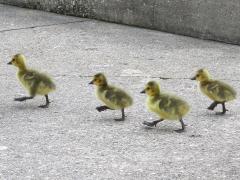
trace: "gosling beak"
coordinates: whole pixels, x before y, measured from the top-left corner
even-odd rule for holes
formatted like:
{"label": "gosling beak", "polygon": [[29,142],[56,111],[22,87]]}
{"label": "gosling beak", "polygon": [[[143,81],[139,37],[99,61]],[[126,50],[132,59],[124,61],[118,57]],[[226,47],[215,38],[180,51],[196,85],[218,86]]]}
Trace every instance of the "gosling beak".
{"label": "gosling beak", "polygon": [[146,93],[145,90],[144,90],[139,93],[145,94]]}
{"label": "gosling beak", "polygon": [[92,81],[88,84],[92,85],[93,83],[93,81]]}
{"label": "gosling beak", "polygon": [[190,79],[192,80],[196,80],[196,76],[195,76]]}
{"label": "gosling beak", "polygon": [[12,65],[12,64],[11,60],[8,64],[7,62],[8,65]]}

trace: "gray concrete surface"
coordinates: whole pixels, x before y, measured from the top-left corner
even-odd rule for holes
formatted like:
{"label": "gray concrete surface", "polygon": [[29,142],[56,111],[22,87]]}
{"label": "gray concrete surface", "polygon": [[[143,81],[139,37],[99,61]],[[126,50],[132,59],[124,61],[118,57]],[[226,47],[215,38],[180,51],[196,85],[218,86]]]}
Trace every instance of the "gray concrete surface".
{"label": "gray concrete surface", "polygon": [[43,10],[63,14],[84,17],[113,22],[149,28],[167,32],[200,38],[226,42],[240,45],[240,23],[239,19],[240,13],[239,9],[240,7],[240,0],[217,0],[219,1],[211,0],[160,0],[113,0],[50,0],[0,0],[0,3],[9,4],[24,7]]}
{"label": "gray concrete surface", "polygon": [[[206,108],[211,102],[199,93],[196,82],[188,80],[198,68],[207,67],[216,78],[223,79],[234,86],[239,93],[240,85],[240,47],[206,41],[143,29],[101,22],[93,20],[62,16],[44,12],[0,5],[0,70],[0,179],[97,179],[183,179],[230,180],[239,179],[240,153],[240,142],[239,99],[226,105],[230,111],[224,116],[217,116],[212,112],[208,112]],[[145,120],[154,120],[159,118],[145,109],[145,96],[139,93],[149,79],[159,81],[162,88],[185,98],[193,108],[184,122],[188,124],[186,132],[181,134],[176,133],[172,130],[179,128],[180,124],[176,122],[166,121],[159,124],[157,128],[147,129],[140,124]],[[50,95],[52,103],[49,109],[38,109],[38,105],[44,102],[44,98],[38,97],[31,101],[20,103],[14,102],[12,98],[27,94],[15,78],[16,69],[5,64],[10,60],[12,55],[19,52],[24,53],[28,59],[29,66],[46,71],[54,77],[58,88],[56,92]],[[126,111],[128,117],[125,122],[114,122],[113,118],[119,117],[120,112],[111,112],[97,113],[95,107],[101,104],[94,96],[94,87],[87,85],[95,72],[105,72],[111,82],[127,89],[134,96],[135,104]]]}

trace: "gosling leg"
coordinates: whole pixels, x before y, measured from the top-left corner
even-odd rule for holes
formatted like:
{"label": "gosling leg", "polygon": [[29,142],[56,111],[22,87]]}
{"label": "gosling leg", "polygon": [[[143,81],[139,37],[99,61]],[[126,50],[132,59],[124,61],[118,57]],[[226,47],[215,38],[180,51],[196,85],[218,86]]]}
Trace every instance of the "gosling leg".
{"label": "gosling leg", "polygon": [[96,107],[97,111],[100,112],[104,111],[110,109],[108,110],[112,110],[108,107],[106,106],[100,106]]}
{"label": "gosling leg", "polygon": [[45,95],[46,100],[46,104],[45,105],[41,105],[38,107],[43,108],[48,108],[50,103],[48,96],[49,95]]}
{"label": "gosling leg", "polygon": [[210,110],[214,110],[217,105],[220,103],[216,101],[215,101],[206,109]]}
{"label": "gosling leg", "polygon": [[122,117],[118,119],[115,119],[115,121],[124,121],[126,116],[125,115],[124,109],[125,108],[121,109]]}
{"label": "gosling leg", "polygon": [[164,120],[165,119],[159,119],[161,120],[151,121],[153,122],[144,121],[143,124],[147,126],[151,127],[155,126],[156,128],[156,125],[160,122]]}
{"label": "gosling leg", "polygon": [[182,128],[181,129],[175,130],[175,132],[180,133],[184,132],[185,130],[185,126],[186,126],[183,121],[182,119],[178,120],[180,121]]}
{"label": "gosling leg", "polygon": [[18,101],[21,102],[31,99],[35,98],[32,96],[28,97],[26,97],[14,98],[14,101]]}
{"label": "gosling leg", "polygon": [[223,115],[227,112],[225,111],[228,111],[225,106],[225,102],[221,103],[222,105],[222,112],[215,113],[218,115]]}

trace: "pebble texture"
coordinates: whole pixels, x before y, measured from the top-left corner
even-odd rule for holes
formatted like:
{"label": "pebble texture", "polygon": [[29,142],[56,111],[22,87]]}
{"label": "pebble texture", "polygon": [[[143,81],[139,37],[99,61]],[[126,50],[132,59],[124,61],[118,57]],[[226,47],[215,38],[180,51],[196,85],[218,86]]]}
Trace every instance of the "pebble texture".
{"label": "pebble texture", "polygon": [[[226,105],[229,110],[225,116],[216,116],[214,112],[210,112],[205,108],[212,102],[199,92],[196,82],[189,80],[197,69],[204,66],[209,69],[213,76],[228,82],[240,93],[240,46],[212,42],[145,29],[120,25],[99,21],[59,15],[45,12],[19,8],[11,6],[0,5],[0,127],[0,179],[7,180],[81,180],[160,180],[235,180],[240,179],[240,103],[239,99]],[[172,130],[180,128],[180,122],[164,121],[155,128],[144,128],[141,122],[159,119],[145,108],[145,95],[140,94],[146,82],[151,79],[160,82],[162,88],[180,96],[189,102],[192,111],[183,119],[187,125],[186,132],[179,134]],[[39,109],[37,106],[45,102],[41,96],[23,103],[14,102],[13,98],[26,95],[25,91],[18,82],[15,75],[16,71],[14,67],[7,65],[13,54],[23,52],[27,58],[27,64],[31,67],[49,73],[57,84],[57,91],[49,95],[51,102],[49,109]],[[109,111],[98,113],[94,108],[102,104],[95,98],[94,88],[88,84],[96,72],[105,72],[111,84],[117,85],[127,90],[134,98],[134,105],[126,111],[127,119],[123,122],[116,122],[112,119],[120,116],[120,111]],[[215,110],[220,112],[220,106]]]}
{"label": "pebble texture", "polygon": [[195,37],[220,41],[236,44],[240,44],[240,23],[239,19],[240,15],[240,0],[217,0],[219,1],[211,0],[142,0],[0,0],[0,3],[8,4],[37,9],[49,11],[62,14],[92,18],[113,22],[144,27],[168,32]]}

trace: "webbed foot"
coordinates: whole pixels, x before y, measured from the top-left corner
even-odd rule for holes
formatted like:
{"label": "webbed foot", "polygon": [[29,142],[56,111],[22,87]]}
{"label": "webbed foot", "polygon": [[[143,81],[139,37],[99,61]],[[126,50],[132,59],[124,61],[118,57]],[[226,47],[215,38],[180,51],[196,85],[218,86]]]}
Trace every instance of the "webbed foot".
{"label": "webbed foot", "polygon": [[22,102],[28,100],[29,99],[33,99],[33,97],[22,97],[18,98],[14,98],[14,101]]}
{"label": "webbed foot", "polygon": [[176,131],[174,132],[181,133],[185,131],[185,129],[178,129],[173,131]]}
{"label": "webbed foot", "polygon": [[48,108],[49,106],[49,104],[47,104],[38,106],[40,108]]}
{"label": "webbed foot", "polygon": [[116,121],[124,121],[126,116],[125,117],[124,109],[121,109],[122,117],[121,118],[113,119]]}
{"label": "webbed foot", "polygon": [[184,123],[182,118],[178,121],[180,121],[182,128],[180,129],[174,130],[175,132],[180,133],[184,132],[185,131],[185,127],[186,125]]}
{"label": "webbed foot", "polygon": [[151,127],[155,126],[156,128],[156,123],[152,122],[144,121],[143,124],[147,126]]}
{"label": "webbed foot", "polygon": [[151,127],[155,126],[156,128],[156,125],[160,122],[164,120],[165,119],[159,119],[161,120],[151,121],[153,122],[144,121],[143,124],[147,126]]}
{"label": "webbed foot", "polygon": [[96,107],[96,109],[99,113],[100,112],[110,109],[109,107],[105,106],[100,106]]}
{"label": "webbed foot", "polygon": [[21,102],[26,100],[26,98],[22,97],[20,98],[14,98],[14,101],[18,101]]}
{"label": "webbed foot", "polygon": [[215,109],[209,106],[207,109],[209,110],[213,110]]}

